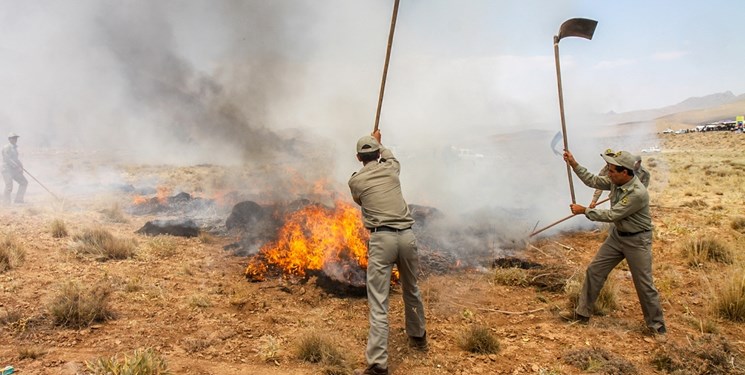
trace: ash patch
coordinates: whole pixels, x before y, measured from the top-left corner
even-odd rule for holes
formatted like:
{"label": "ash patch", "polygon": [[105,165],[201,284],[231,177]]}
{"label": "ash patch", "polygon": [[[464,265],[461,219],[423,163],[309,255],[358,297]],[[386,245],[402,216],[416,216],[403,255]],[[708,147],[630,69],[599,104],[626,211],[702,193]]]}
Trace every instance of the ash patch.
{"label": "ash patch", "polygon": [[195,237],[199,236],[200,230],[199,226],[191,219],[187,219],[183,220],[157,220],[149,221],[141,228],[136,231],[136,233],[143,234],[150,236],[165,235],[170,235],[184,237]]}

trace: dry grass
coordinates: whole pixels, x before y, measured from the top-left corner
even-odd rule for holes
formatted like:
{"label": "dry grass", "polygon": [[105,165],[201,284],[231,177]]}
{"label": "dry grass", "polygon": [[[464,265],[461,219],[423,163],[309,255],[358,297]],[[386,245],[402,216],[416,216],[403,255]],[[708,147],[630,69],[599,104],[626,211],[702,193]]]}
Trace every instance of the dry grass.
{"label": "dry grass", "polygon": [[683,347],[672,344],[665,345],[656,350],[651,361],[653,366],[659,371],[672,374],[683,375],[714,374],[742,374],[745,370],[742,366],[736,349],[722,336],[706,334],[693,340],[688,339],[688,347]]}
{"label": "dry grass", "polygon": [[[617,299],[618,291],[618,283],[615,276],[615,270],[609,274],[607,279],[597,298],[593,307],[593,314],[600,315],[605,315],[616,309],[618,305]],[[582,286],[585,277],[585,273],[577,273],[576,276],[568,280],[564,289],[569,301],[569,306],[572,311],[577,307]]]}
{"label": "dry grass", "polygon": [[323,364],[329,366],[343,367],[346,361],[346,359],[342,351],[335,345],[331,339],[317,332],[310,332],[301,337],[297,346],[297,358],[307,362]]}
{"label": "dry grass", "polygon": [[745,233],[745,217],[740,216],[733,219],[730,225],[732,229],[733,229],[741,233]]}
{"label": "dry grass", "polygon": [[89,289],[83,289],[80,284],[74,281],[68,281],[62,285],[59,292],[49,304],[47,308],[56,325],[74,328],[80,328],[88,326],[95,322],[101,322],[113,318],[115,314],[108,308],[108,302],[112,291],[111,287],[103,282],[98,283]]}
{"label": "dry grass", "polygon": [[572,351],[565,354],[563,358],[566,363],[576,367],[584,372],[598,374],[613,374],[617,375],[632,374],[637,374],[638,372],[635,366],[627,360],[617,355],[615,355],[602,348],[594,347],[592,348],[585,348]]}
{"label": "dry grass", "polygon": [[203,231],[200,231],[198,238],[199,242],[203,244],[212,244],[216,243],[216,238],[212,235],[207,232]]}
{"label": "dry grass", "polygon": [[147,245],[151,252],[155,254],[160,257],[168,258],[173,256],[177,253],[178,247],[178,243],[173,236],[165,235],[160,235],[153,237],[148,241]]}
{"label": "dry grass", "polygon": [[496,268],[494,275],[494,280],[497,284],[509,286],[515,286],[524,287],[529,284],[528,279],[528,275],[526,270],[519,268]]}
{"label": "dry grass", "polygon": [[102,357],[92,361],[85,363],[88,370],[92,371],[93,374],[98,375],[166,375],[171,373],[168,368],[165,358],[154,351],[152,348],[135,350],[132,356],[124,355],[121,360],[117,355],[107,358]]}
{"label": "dry grass", "polygon": [[82,255],[92,256],[99,260],[103,261],[113,259],[125,259],[133,257],[137,247],[136,242],[132,239],[121,239],[117,238],[107,230],[102,228],[97,228],[93,229],[89,229],[80,234],[73,236],[73,241],[70,246],[70,249],[77,254]]}
{"label": "dry grass", "polygon": [[697,267],[701,267],[708,261],[712,261],[727,264],[732,264],[734,260],[734,254],[732,250],[720,240],[707,236],[708,237],[689,239],[683,246],[683,255],[689,266]]}
{"label": "dry grass", "polygon": [[68,232],[67,227],[65,223],[62,219],[56,219],[51,222],[50,227],[50,232],[53,238],[63,238],[68,236]]}
{"label": "dry grass", "polygon": [[23,347],[18,349],[18,360],[28,359],[32,359],[33,360],[38,359],[47,354],[47,350],[39,347]]}
{"label": "dry grass", "polygon": [[126,223],[129,221],[124,214],[119,205],[115,203],[109,208],[100,210],[106,220],[113,223]]}
{"label": "dry grass", "polygon": [[730,274],[720,287],[715,289],[714,304],[714,308],[718,315],[731,321],[740,322],[745,322],[745,276],[742,269],[738,269]]}
{"label": "dry grass", "polygon": [[25,259],[26,250],[14,236],[10,235],[5,235],[0,241],[0,273],[20,266]]}
{"label": "dry grass", "polygon": [[488,328],[482,326],[474,325],[468,328],[461,338],[460,343],[460,347],[464,350],[472,353],[487,354],[493,354],[498,352],[500,348],[500,344],[496,337],[491,332]]}

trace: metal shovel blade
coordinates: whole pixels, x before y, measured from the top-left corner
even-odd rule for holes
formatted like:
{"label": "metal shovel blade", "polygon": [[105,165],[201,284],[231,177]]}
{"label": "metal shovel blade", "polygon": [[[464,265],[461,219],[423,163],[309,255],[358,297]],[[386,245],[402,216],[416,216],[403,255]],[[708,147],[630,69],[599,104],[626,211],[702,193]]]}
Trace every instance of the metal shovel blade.
{"label": "metal shovel blade", "polygon": [[559,40],[566,37],[582,37],[591,40],[597,25],[598,21],[582,18],[574,18],[566,21],[560,26],[559,33],[557,37]]}

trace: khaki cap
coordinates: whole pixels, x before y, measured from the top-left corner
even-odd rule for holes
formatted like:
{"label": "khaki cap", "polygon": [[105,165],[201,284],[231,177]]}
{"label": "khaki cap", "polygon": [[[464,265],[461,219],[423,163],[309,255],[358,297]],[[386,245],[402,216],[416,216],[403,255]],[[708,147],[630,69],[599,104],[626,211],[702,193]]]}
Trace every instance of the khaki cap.
{"label": "khaki cap", "polygon": [[633,171],[636,161],[634,155],[628,152],[624,151],[619,151],[612,155],[608,155],[602,154],[601,155],[606,162],[617,166],[621,166]]}
{"label": "khaki cap", "polygon": [[9,140],[11,138],[17,138],[20,136],[16,134],[17,133],[11,132],[11,133],[10,132],[8,136]]}
{"label": "khaki cap", "polygon": [[380,149],[380,145],[378,141],[373,137],[369,135],[362,137],[358,140],[356,149],[358,153],[365,153],[377,151]]}

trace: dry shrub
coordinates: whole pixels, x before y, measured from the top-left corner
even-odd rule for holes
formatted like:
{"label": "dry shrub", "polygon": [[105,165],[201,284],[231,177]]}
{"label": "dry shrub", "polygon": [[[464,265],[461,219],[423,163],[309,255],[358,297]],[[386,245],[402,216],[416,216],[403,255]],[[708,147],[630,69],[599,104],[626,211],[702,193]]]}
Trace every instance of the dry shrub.
{"label": "dry shrub", "polygon": [[730,225],[732,229],[742,233],[745,233],[745,217],[737,217],[732,220],[732,221]]}
{"label": "dry shrub", "polygon": [[683,255],[686,259],[689,266],[700,267],[707,261],[713,261],[726,264],[732,264],[734,260],[734,253],[730,248],[719,240],[713,237],[704,237],[691,239],[686,242],[683,247]]}
{"label": "dry shrub", "polygon": [[26,252],[24,247],[11,235],[5,235],[0,241],[0,273],[17,267],[24,261]]}
{"label": "dry shrub", "polygon": [[210,300],[208,296],[201,294],[196,294],[189,296],[188,301],[189,305],[194,308],[205,308],[210,307],[212,306],[212,302]]}
{"label": "dry shrub", "polygon": [[627,374],[637,374],[638,372],[634,365],[627,360],[617,355],[610,353],[604,349],[596,347],[591,348],[584,348],[572,351],[567,353],[563,356],[563,360],[568,364],[576,367],[585,372],[591,373],[620,375]]}
{"label": "dry shrub", "polygon": [[164,357],[155,352],[152,348],[135,350],[132,356],[124,355],[122,359],[119,359],[118,354],[108,358],[99,358],[90,362],[85,362],[87,369],[96,375],[120,374],[123,375],[164,375],[171,374]]}
{"label": "dry shrub", "polygon": [[469,327],[469,329],[465,332],[461,338],[460,343],[461,348],[471,353],[488,354],[493,354],[498,352],[500,348],[500,344],[496,337],[491,332],[488,328],[475,325]]}
{"label": "dry shrub", "polygon": [[342,367],[346,360],[341,350],[339,350],[332,340],[325,336],[316,332],[310,332],[301,337],[297,347],[297,358],[307,362],[323,364],[329,366],[337,366]]}
{"label": "dry shrub", "polygon": [[[601,289],[593,307],[593,314],[600,315],[605,315],[617,308],[618,283],[615,277],[615,272],[611,272],[608,276],[603,288]],[[571,278],[568,280],[564,289],[569,301],[569,306],[572,311],[576,309],[579,301],[579,296],[585,276],[585,273],[578,273],[576,277]]]}
{"label": "dry shrub", "polygon": [[68,231],[66,225],[64,221],[60,219],[56,219],[51,222],[50,226],[50,230],[52,237],[57,238],[63,238],[68,236]]}
{"label": "dry shrub", "polygon": [[89,229],[80,234],[75,235],[70,246],[71,250],[80,255],[90,255],[101,261],[112,259],[125,259],[130,258],[135,254],[136,246],[136,242],[131,239],[120,239],[115,237],[108,230],[101,228]]}
{"label": "dry shrub", "polygon": [[70,281],[62,285],[58,294],[50,303],[47,308],[53,319],[56,325],[74,328],[80,328],[88,326],[95,322],[101,322],[113,318],[115,314],[108,308],[108,303],[112,290],[110,286],[104,282],[100,282],[89,289],[83,289],[78,282]]}
{"label": "dry shrub", "polygon": [[496,268],[494,275],[494,280],[497,284],[509,286],[516,286],[523,287],[528,285],[528,278],[527,271],[523,269],[519,268]]}
{"label": "dry shrub", "polygon": [[723,285],[715,290],[714,304],[714,308],[718,315],[726,319],[737,322],[745,322],[745,277],[742,270],[735,270],[723,283]]}
{"label": "dry shrub", "polygon": [[722,374],[743,373],[744,369],[740,363],[739,356],[736,351],[723,336],[706,334],[694,340],[688,340],[688,347],[681,347],[671,343],[657,349],[653,356],[651,363],[657,370],[678,375],[689,375],[708,374],[715,375]]}
{"label": "dry shrub", "polygon": [[128,221],[118,204],[114,204],[111,208],[103,209],[100,211],[108,221],[115,223],[127,223]]}

